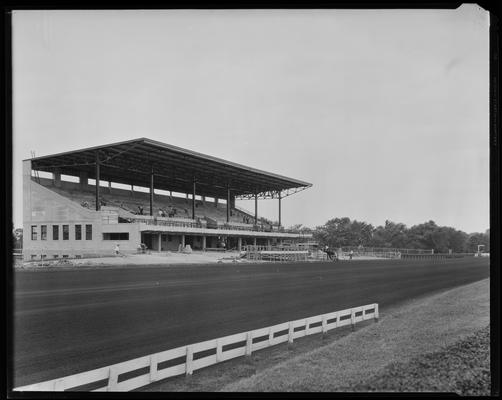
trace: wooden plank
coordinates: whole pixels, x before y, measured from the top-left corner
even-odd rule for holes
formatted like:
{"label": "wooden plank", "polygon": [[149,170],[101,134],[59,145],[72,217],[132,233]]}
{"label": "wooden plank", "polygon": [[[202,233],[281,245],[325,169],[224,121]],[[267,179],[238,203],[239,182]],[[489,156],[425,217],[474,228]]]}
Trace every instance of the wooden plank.
{"label": "wooden plank", "polygon": [[112,367],[116,369],[116,370],[119,375],[123,373],[150,366],[150,356],[144,356],[135,359],[112,365]]}
{"label": "wooden plank", "polygon": [[174,359],[185,356],[186,352],[187,346],[184,346],[158,353],[157,354],[157,359],[158,363],[160,363],[169,360]]}
{"label": "wooden plank", "polygon": [[239,347],[241,348],[236,348],[234,349],[225,351],[222,356],[222,360],[220,361],[225,361],[230,359],[246,355],[246,348],[244,347]]}
{"label": "wooden plank", "polygon": [[208,340],[208,341],[201,342],[191,345],[193,348],[193,352],[196,353],[206,350],[212,349],[216,348],[217,344],[216,338],[212,340]]}
{"label": "wooden plank", "polygon": [[305,330],[301,330],[301,331],[294,332],[293,336],[294,338],[294,339],[302,337],[305,337],[306,336],[306,332]]}
{"label": "wooden plank", "polygon": [[252,331],[253,337],[254,338],[255,338],[268,335],[269,333],[269,328],[267,327],[268,328],[263,328],[257,329]]}
{"label": "wooden plank", "polygon": [[338,316],[339,312],[337,311],[335,312],[333,312],[325,314],[324,315],[328,321],[329,320],[332,319]]}
{"label": "wooden plank", "polygon": [[270,346],[267,339],[263,341],[258,343],[253,343],[252,346],[252,351],[254,351],[266,348]]}
{"label": "wooden plank", "polygon": [[346,326],[351,324],[351,319],[345,319],[347,320],[338,321],[337,327],[339,327]]}
{"label": "wooden plank", "polygon": [[275,333],[288,329],[289,325],[289,322],[285,322],[287,323],[283,323],[275,325],[269,328]]}
{"label": "wooden plank", "polygon": [[158,370],[157,375],[158,380],[166,379],[166,378],[185,374],[186,372],[186,365],[185,363],[170,367],[160,370]]}
{"label": "wooden plank", "polygon": [[56,379],[54,382],[54,391],[64,391],[66,387],[65,388],[65,383],[64,378],[59,378],[61,379]]}
{"label": "wooden plank", "polygon": [[287,342],[289,338],[288,339],[288,334],[287,334],[274,338],[271,344],[272,345],[276,345],[282,343]]}
{"label": "wooden plank", "polygon": [[293,321],[292,322],[294,328],[302,326],[305,326],[306,324],[306,319],[301,319]]}
{"label": "wooden plank", "polygon": [[205,357],[204,357],[200,359],[196,360],[193,361],[193,370],[197,370],[205,367],[213,365],[217,363],[216,356],[217,355],[213,355]]}
{"label": "wooden plank", "polygon": [[55,380],[50,380],[52,381],[48,381],[24,386],[12,389],[15,391],[23,392],[34,391],[53,391],[54,389]]}
{"label": "wooden plank", "polygon": [[119,383],[118,384],[115,389],[115,391],[129,391],[149,384],[150,382],[150,375],[148,372],[147,374],[141,375],[127,380]]}
{"label": "wooden plank", "polygon": [[12,389],[15,391],[54,391],[55,383],[60,380],[64,381],[64,386],[65,390],[71,388],[86,384],[91,383],[105,379],[108,377],[109,367],[101,368],[72,375],[61,378],[43,382],[24,386]]}
{"label": "wooden plank", "polygon": [[107,386],[103,387],[92,390],[92,392],[105,392],[107,391],[107,387],[105,387]]}
{"label": "wooden plank", "polygon": [[315,323],[322,322],[323,316],[324,315],[316,315],[318,316],[310,317],[308,318],[309,322],[309,324],[313,324]]}
{"label": "wooden plank", "polygon": [[339,318],[340,317],[348,315],[351,315],[351,309],[344,309],[346,310],[338,311]]}
{"label": "wooden plank", "polygon": [[65,390],[68,389],[79,386],[103,380],[109,377],[110,366],[101,368],[85,372],[69,376],[62,378],[65,382]]}
{"label": "wooden plank", "polygon": [[245,333],[240,333],[227,336],[220,338],[223,347],[224,346],[230,344],[236,343],[247,340],[247,332],[243,332]]}
{"label": "wooden plank", "polygon": [[320,333],[322,332],[322,326],[317,326],[319,327],[309,328],[309,332],[308,334],[310,335]]}

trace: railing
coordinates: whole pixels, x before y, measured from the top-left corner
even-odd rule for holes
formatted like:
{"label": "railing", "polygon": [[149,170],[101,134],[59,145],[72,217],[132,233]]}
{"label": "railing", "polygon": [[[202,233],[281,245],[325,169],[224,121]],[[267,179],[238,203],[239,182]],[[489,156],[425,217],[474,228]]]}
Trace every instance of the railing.
{"label": "railing", "polygon": [[[160,380],[179,375],[192,375],[194,371],[202,368],[245,355],[249,356],[255,351],[286,342],[293,343],[294,339],[318,333],[326,333],[330,330],[340,327],[350,325],[354,328],[356,323],[372,319],[377,321],[379,317],[378,303],[367,305],[288,322],[247,332],[240,333],[177,348],[149,355],[98,369],[40,383],[15,388],[14,391],[128,391],[139,388]],[[132,375],[140,370],[144,371],[139,375],[124,379],[123,375]],[[159,368],[162,363],[165,368]],[[208,350],[213,354],[207,355]],[[204,352],[205,356],[199,357]]]}
{"label": "railing", "polygon": [[[393,259],[397,259],[401,258],[401,254],[400,252],[390,251],[366,251],[356,250],[358,251],[353,251],[353,257],[371,257],[380,258]],[[350,251],[343,251],[338,255],[345,258],[350,257]]]}
{"label": "railing", "polygon": [[345,246],[341,248],[343,252],[350,252],[351,250],[355,252],[363,252],[384,253],[393,252],[397,253],[406,254],[434,254],[434,251],[431,249],[417,249],[395,248],[387,248],[355,246]]}
{"label": "railing", "polygon": [[434,260],[451,259],[456,258],[473,257],[476,255],[473,253],[438,253],[434,254],[402,254],[400,259],[415,260]]}
{"label": "railing", "polygon": [[268,251],[307,251],[304,246],[296,245],[245,245],[241,247],[243,251],[251,252]]}
{"label": "railing", "polygon": [[159,217],[147,216],[137,216],[132,218],[131,217],[131,222],[136,222],[145,223],[150,225],[172,226],[177,227],[202,227],[202,224],[198,223],[194,219],[180,218]]}
{"label": "railing", "polygon": [[217,227],[218,229],[227,230],[240,230],[253,231],[254,229],[254,225],[250,224],[240,223],[231,222],[227,223],[219,222],[217,223]]}
{"label": "railing", "polygon": [[277,262],[288,262],[303,261],[307,261],[309,257],[309,251],[260,251],[258,252],[247,252],[245,257],[249,260],[257,260]]}

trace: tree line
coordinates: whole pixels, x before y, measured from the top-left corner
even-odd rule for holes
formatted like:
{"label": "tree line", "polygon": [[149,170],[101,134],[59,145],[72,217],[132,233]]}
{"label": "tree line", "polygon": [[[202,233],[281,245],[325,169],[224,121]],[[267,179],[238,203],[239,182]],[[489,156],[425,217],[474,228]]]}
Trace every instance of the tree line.
{"label": "tree line", "polygon": [[386,220],[384,225],[375,227],[371,224],[344,217],[331,219],[324,224],[313,229],[299,225],[292,227],[305,233],[313,233],[313,239],[323,246],[327,245],[334,248],[353,246],[418,249],[430,250],[434,249],[434,253],[447,253],[451,250],[456,253],[472,253],[478,251],[478,245],[483,245],[482,251],[490,252],[490,233],[489,229],[482,233],[467,233],[448,226],[438,226],[433,220],[409,227],[404,224]]}

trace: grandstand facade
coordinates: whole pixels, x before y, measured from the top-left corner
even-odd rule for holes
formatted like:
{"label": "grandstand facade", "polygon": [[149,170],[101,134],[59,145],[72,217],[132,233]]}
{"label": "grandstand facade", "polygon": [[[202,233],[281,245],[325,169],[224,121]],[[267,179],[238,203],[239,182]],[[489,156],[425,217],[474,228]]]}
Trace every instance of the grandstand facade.
{"label": "grandstand facade", "polygon": [[[24,160],[23,167],[23,260],[88,257],[112,255],[118,243],[122,253],[136,253],[143,242],[150,251],[178,251],[188,245],[195,250],[241,249],[244,245],[271,245],[302,242],[311,238],[310,234],[286,231],[281,225],[281,199],[310,187],[310,183],[259,170],[145,138]],[[260,199],[276,199],[278,203],[278,225],[258,216],[258,204]],[[254,213],[235,206],[235,199],[254,199]]]}

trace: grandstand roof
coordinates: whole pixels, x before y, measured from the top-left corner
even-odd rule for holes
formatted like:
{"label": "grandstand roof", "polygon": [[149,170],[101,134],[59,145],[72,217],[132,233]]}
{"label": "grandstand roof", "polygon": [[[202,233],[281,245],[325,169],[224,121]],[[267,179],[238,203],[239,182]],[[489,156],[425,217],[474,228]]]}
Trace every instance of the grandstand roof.
{"label": "grandstand roof", "polygon": [[279,192],[283,197],[312,186],[310,183],[253,168],[146,138],[140,138],[132,140],[39,157],[32,158],[32,170],[51,172],[57,171],[66,175],[79,176],[83,171],[91,179],[96,179],[96,153],[100,161],[100,180],[149,187],[151,173],[154,172],[154,188],[185,193],[192,193],[194,177],[196,181],[196,195],[226,198],[228,183],[232,194],[239,198],[251,198],[256,192],[260,198],[277,197]]}

